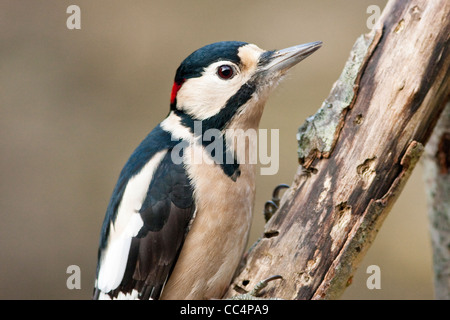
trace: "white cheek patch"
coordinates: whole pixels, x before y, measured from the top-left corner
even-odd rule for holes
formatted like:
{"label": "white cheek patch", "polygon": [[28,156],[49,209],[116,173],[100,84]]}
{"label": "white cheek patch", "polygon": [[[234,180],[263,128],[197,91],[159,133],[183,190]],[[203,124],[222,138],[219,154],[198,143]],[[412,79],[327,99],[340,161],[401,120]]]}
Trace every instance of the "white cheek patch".
{"label": "white cheek patch", "polygon": [[246,72],[239,72],[238,66],[235,66],[237,74],[229,80],[220,79],[217,74],[217,68],[222,65],[227,64],[232,64],[228,61],[220,61],[210,65],[203,73],[201,77],[187,79],[182,86],[177,95],[177,105],[181,106],[185,112],[199,120],[203,120],[215,115],[225,106],[228,99],[236,93],[244,83],[250,79],[252,73]]}

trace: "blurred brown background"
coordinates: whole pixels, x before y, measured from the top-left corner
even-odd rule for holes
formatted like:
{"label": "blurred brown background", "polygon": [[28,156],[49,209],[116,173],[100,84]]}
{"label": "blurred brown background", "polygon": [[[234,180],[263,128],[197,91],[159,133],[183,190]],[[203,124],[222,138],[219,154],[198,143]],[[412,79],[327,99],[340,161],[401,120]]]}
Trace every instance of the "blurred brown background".
{"label": "blurred brown background", "polygon": [[[355,39],[361,34],[369,31],[366,25],[368,5],[376,4],[383,8],[387,0],[253,1],[150,1],[72,0],[23,1],[1,0],[0,5],[0,216],[0,299],[90,299],[95,272],[99,232],[109,198],[121,168],[130,154],[146,134],[168,114],[169,96],[175,71],[180,62],[192,51],[208,43],[223,40],[239,40],[255,43],[265,49],[281,48],[321,39],[325,43],[320,50],[296,67],[270,98],[260,127],[280,129],[280,172],[274,176],[259,176],[256,209],[251,244],[261,234],[263,225],[262,210],[264,202],[270,198],[272,189],[279,183],[290,183],[297,168],[295,135],[299,125],[319,108],[340,73]],[[432,273],[421,165],[419,164],[343,297],[349,299],[432,299]],[[366,286],[366,267],[373,264],[381,267],[381,290],[369,290]],[[81,290],[69,290],[66,286],[66,268],[73,264],[81,267]],[[67,8],[71,3],[81,7],[81,30],[66,29]]]}

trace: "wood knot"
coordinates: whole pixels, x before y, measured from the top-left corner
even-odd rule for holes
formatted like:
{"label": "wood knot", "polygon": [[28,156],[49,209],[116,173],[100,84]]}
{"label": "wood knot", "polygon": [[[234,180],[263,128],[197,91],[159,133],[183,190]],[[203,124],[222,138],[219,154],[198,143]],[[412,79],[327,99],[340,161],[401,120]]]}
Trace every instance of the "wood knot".
{"label": "wood knot", "polygon": [[417,6],[413,6],[415,7],[411,8],[409,12],[413,20],[420,20],[421,18],[421,9]]}
{"label": "wood knot", "polygon": [[377,157],[375,155],[374,157],[368,158],[361,164],[357,166],[356,170],[358,175],[363,181],[363,189],[367,189],[368,185],[372,182],[376,175],[376,173],[375,166]]}
{"label": "wood knot", "polygon": [[356,115],[353,121],[354,124],[357,125],[361,125],[363,121],[364,118],[362,114],[357,114],[359,115]]}
{"label": "wood knot", "polygon": [[401,19],[397,25],[394,30],[394,32],[398,34],[398,33],[402,32],[405,26],[405,20],[403,19]]}

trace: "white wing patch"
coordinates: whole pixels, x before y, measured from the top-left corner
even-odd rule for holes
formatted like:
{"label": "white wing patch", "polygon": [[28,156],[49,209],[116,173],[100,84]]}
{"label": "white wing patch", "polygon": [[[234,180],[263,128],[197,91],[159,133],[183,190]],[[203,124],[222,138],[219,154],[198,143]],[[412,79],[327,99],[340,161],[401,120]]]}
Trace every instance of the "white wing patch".
{"label": "white wing patch", "polygon": [[[151,180],[156,169],[168,150],[164,150],[155,154],[141,170],[141,171],[129,180],[122,197],[118,210],[115,222],[111,222],[110,227],[107,244],[101,258],[97,282],[97,288],[104,293],[106,293],[117,288],[120,284],[123,278],[128,258],[132,238],[136,236],[143,224],[139,211],[145,199]],[[109,295],[100,295],[100,298],[104,297]]]}
{"label": "white wing patch", "polygon": [[134,289],[133,289],[131,293],[127,293],[119,292],[118,296],[112,299],[111,298],[108,294],[101,292],[99,296],[99,300],[138,300],[138,291]]}

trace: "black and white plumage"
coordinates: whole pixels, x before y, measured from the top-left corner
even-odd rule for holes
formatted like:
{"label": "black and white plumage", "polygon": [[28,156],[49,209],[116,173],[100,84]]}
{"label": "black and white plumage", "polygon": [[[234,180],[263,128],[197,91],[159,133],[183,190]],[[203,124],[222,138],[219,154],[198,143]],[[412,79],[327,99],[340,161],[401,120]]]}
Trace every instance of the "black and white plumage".
{"label": "black and white plumage", "polygon": [[[177,70],[171,97],[169,116],[152,130],[132,154],[121,172],[107,209],[101,232],[94,295],[95,299],[112,298],[151,299],[197,299],[220,298],[229,284],[246,245],[252,214],[255,189],[254,180],[255,176],[254,165],[243,161],[251,145],[241,150],[234,145],[244,130],[257,128],[269,93],[288,69],[318,49],[322,43],[316,42],[277,51],[265,51],[252,44],[243,42],[230,41],[211,44],[196,51],[186,58]],[[208,129],[219,130],[223,139],[223,152],[211,151],[207,148],[212,141],[202,138]],[[204,161],[198,163],[192,160],[192,154],[199,154]],[[195,130],[200,123],[201,131]]]}

